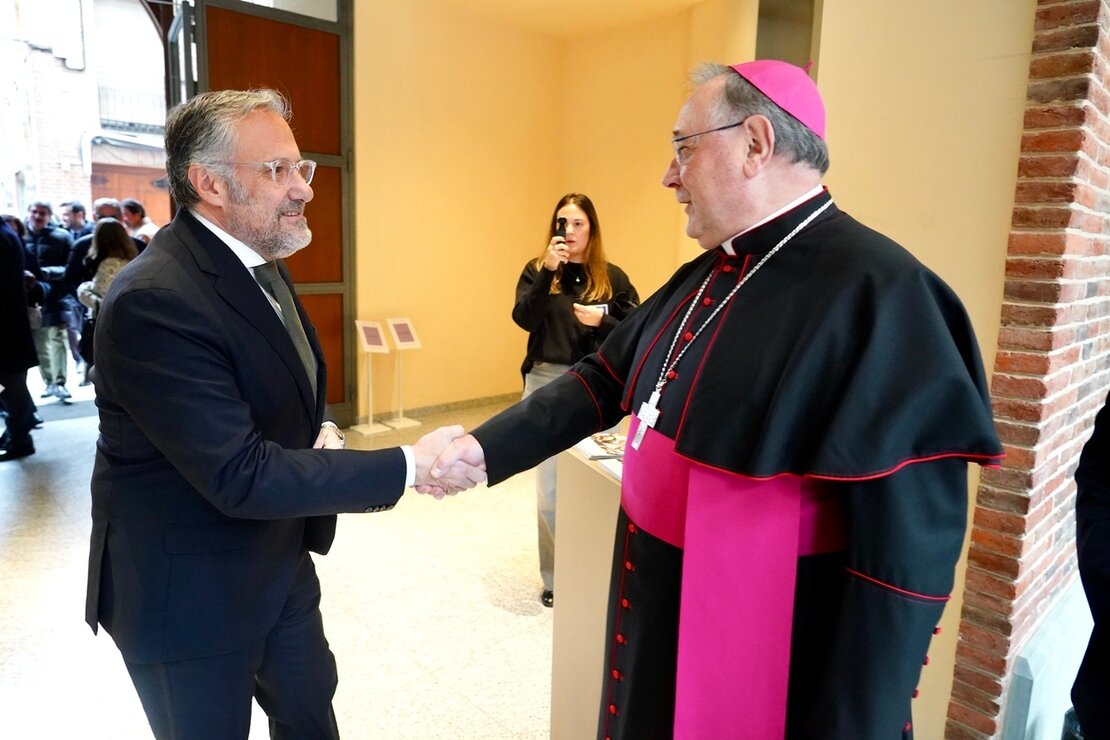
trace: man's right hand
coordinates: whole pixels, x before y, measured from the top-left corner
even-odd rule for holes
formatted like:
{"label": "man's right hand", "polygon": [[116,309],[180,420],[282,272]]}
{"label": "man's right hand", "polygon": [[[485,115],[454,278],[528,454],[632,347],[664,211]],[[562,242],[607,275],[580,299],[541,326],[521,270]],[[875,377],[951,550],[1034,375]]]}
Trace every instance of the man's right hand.
{"label": "man's right hand", "polygon": [[[448,485],[453,473],[461,468],[465,470],[481,470],[484,481],[486,468],[484,452],[478,440],[469,434],[455,437],[445,448],[431,467],[430,474],[433,481],[447,481]],[[416,490],[421,490],[419,485]]]}
{"label": "man's right hand", "polygon": [[[412,447],[416,469],[414,486],[418,492],[431,494],[438,498],[456,493],[460,490],[468,489],[486,480],[483,457],[477,464],[458,456],[447,464],[442,464],[444,448],[449,450],[463,433],[463,427],[455,425],[440,428],[424,436]],[[433,465],[438,469],[437,473],[432,472]]]}

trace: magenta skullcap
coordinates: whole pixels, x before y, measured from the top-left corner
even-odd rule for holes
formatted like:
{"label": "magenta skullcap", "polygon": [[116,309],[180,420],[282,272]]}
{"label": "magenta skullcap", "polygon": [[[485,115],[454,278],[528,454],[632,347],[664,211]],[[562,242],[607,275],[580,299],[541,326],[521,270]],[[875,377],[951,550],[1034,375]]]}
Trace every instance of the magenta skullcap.
{"label": "magenta skullcap", "polygon": [[812,131],[821,139],[825,139],[825,110],[819,91],[806,70],[792,64],[777,60],[759,60],[734,65],[730,67],[780,107]]}

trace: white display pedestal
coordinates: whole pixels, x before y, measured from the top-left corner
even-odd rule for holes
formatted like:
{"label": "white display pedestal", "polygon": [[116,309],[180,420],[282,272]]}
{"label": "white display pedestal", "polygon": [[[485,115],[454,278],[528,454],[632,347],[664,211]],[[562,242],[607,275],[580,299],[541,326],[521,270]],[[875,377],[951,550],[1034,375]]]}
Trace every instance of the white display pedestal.
{"label": "white display pedestal", "polygon": [[374,423],[373,412],[372,359],[374,354],[390,352],[384,340],[380,325],[374,322],[355,321],[361,346],[366,356],[367,386],[367,423],[353,426],[349,429],[365,436],[391,431],[391,428],[381,423]]}
{"label": "white display pedestal", "polygon": [[421,422],[404,416],[403,411],[402,379],[401,368],[401,355],[402,353],[399,347],[396,357],[396,372],[395,376],[398,390],[398,409],[397,414],[393,417],[383,421],[387,426],[393,429],[400,429],[416,427],[421,425]]}
{"label": "white display pedestal", "polygon": [[386,322],[394,339],[394,343],[397,349],[396,372],[398,411],[393,418],[385,420],[384,423],[393,429],[401,429],[419,426],[421,422],[405,417],[403,411],[402,375],[401,370],[401,356],[403,352],[408,350],[419,349],[421,345],[411,321],[409,318],[387,318]]}

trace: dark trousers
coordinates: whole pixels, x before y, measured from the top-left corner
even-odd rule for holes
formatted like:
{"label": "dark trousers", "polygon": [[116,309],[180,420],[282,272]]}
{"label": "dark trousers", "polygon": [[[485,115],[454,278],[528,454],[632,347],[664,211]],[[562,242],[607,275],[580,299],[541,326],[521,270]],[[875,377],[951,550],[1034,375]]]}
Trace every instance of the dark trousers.
{"label": "dark trousers", "polygon": [[4,387],[0,394],[0,400],[7,411],[6,425],[9,438],[12,442],[21,442],[29,438],[30,433],[34,426],[33,416],[35,407],[26,385],[27,370],[0,372],[0,384]]}
{"label": "dark trousers", "polygon": [[336,662],[325,639],[319,607],[320,587],[310,556],[305,554],[296,580],[278,622],[264,638],[232,654],[168,663],[140,664],[125,661],[156,738],[160,740],[209,740],[213,738],[246,740],[249,733],[253,696],[269,717],[270,734],[273,739],[336,739],[340,736],[331,703],[337,684]]}

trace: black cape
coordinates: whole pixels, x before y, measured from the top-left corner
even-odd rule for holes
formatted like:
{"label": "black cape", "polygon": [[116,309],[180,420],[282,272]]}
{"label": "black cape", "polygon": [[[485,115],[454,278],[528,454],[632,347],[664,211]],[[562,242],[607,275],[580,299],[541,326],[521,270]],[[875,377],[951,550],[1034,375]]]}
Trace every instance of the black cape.
{"label": "black cape", "polygon": [[[952,290],[904,249],[830,205],[751,277],[689,347],[663,393],[656,430],[675,440],[677,452],[693,461],[754,479],[786,474],[829,480],[847,500],[851,542],[845,553],[800,558],[796,590],[788,737],[856,738],[909,736],[911,699],[931,635],[951,587],[966,528],[966,460],[991,462],[1003,454],[993,427],[981,359],[968,318]],[[830,198],[826,192],[732,241],[736,257],[716,248],[687,263],[570,373],[473,431],[485,451],[490,483],[498,482],[636,411],[654,388],[677,329],[707,276],[711,279],[674,349],[676,353],[758,260]],[[655,606],[621,622],[625,636],[642,628],[641,654],[630,658],[619,686],[607,680],[599,736],[667,737],[673,700],[674,630],[681,551],[646,535],[637,539],[638,600]],[[622,512],[615,552],[628,547],[626,514]],[[614,589],[610,617],[610,644],[620,596]],[[618,723],[606,718],[608,703],[621,706]]]}

